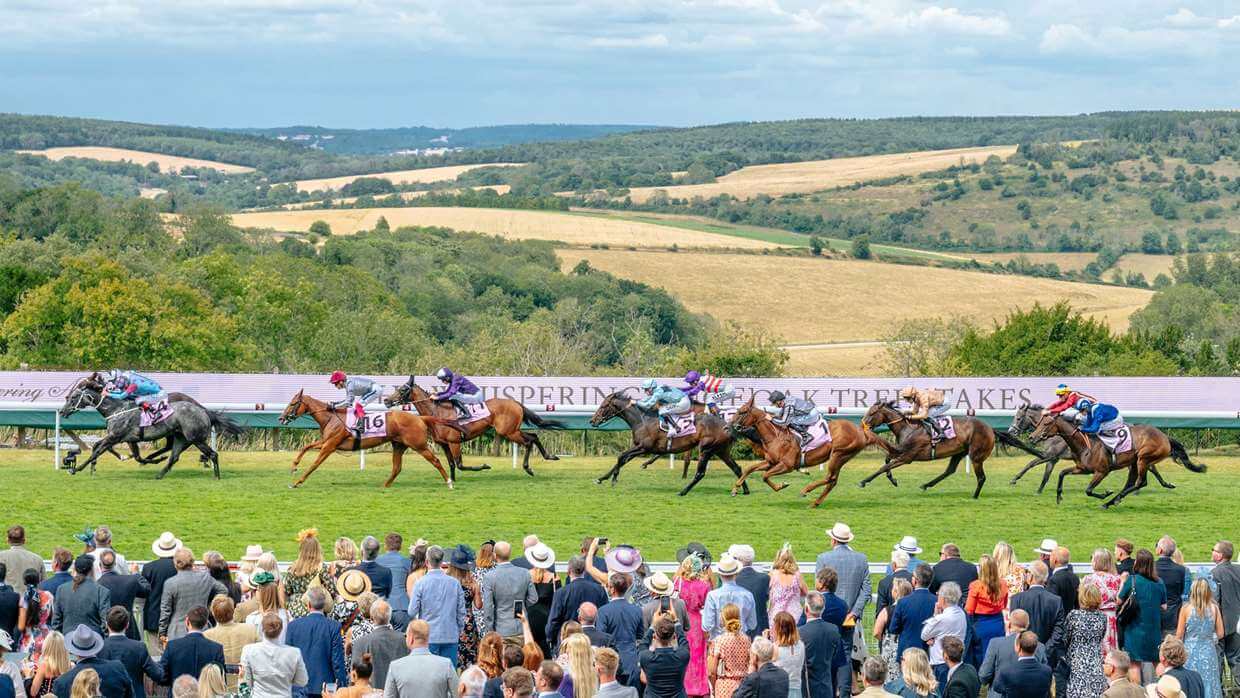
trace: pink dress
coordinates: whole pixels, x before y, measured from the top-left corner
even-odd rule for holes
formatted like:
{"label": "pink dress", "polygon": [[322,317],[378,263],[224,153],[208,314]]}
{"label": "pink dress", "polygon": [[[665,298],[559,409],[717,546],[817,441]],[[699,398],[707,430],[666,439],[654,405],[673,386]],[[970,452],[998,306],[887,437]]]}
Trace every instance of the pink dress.
{"label": "pink dress", "polygon": [[769,586],[769,608],[768,617],[773,620],[776,615],[781,612],[787,612],[793,617],[794,621],[799,619],[802,613],[800,580],[796,577],[792,577],[790,584],[786,585],[780,582],[776,574],[772,573]]}
{"label": "pink dress", "polygon": [[709,696],[711,692],[707,671],[706,658],[708,638],[702,627],[701,612],[705,604],[706,597],[711,588],[707,582],[702,580],[681,580],[676,581],[676,588],[680,599],[684,602],[689,618],[689,627],[686,638],[690,652],[690,660],[685,674],[684,683],[686,694],[690,696]]}
{"label": "pink dress", "polygon": [[1102,649],[1104,657],[1107,651],[1118,648],[1117,624],[1117,610],[1119,603],[1118,597],[1122,584],[1122,579],[1119,575],[1101,572],[1092,572],[1081,579],[1081,585],[1093,584],[1101,591],[1101,604],[1099,609],[1106,616],[1107,626]]}

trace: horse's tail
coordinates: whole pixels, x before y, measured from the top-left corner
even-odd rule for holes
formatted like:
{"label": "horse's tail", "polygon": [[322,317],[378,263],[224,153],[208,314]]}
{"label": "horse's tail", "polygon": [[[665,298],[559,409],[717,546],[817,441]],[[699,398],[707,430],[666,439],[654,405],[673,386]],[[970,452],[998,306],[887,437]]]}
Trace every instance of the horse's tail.
{"label": "horse's tail", "polygon": [[1168,437],[1171,448],[1171,456],[1172,460],[1189,470],[1196,473],[1205,473],[1208,467],[1204,464],[1193,463],[1184,445],[1175,439]]}
{"label": "horse's tail", "polygon": [[1045,454],[1033,447],[1025,443],[1019,438],[1002,430],[995,430],[994,432],[997,442],[1005,446],[1010,446],[1026,452],[1038,458],[1046,458]]}
{"label": "horse's tail", "polygon": [[527,407],[522,406],[523,418],[523,422],[541,429],[554,430],[562,430],[566,429],[566,424],[555,420],[545,419],[541,417]]}
{"label": "horse's tail", "polygon": [[430,426],[445,426],[460,433],[463,437],[467,435],[466,429],[455,419],[449,419],[431,416],[422,416],[418,415],[419,418]]}
{"label": "horse's tail", "polygon": [[212,427],[219,433],[226,437],[238,437],[248,431],[246,427],[220,411],[207,410]]}

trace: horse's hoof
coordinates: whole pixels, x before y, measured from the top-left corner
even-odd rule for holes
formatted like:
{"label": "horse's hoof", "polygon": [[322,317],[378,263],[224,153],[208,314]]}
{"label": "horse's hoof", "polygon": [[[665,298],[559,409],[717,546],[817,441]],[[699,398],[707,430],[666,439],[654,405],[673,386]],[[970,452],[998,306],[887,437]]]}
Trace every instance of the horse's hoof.
{"label": "horse's hoof", "polygon": [[645,470],[648,468],[648,465],[643,463],[640,467],[640,469]]}
{"label": "horse's hoof", "polygon": [[559,456],[554,454],[551,454],[545,459],[551,461],[556,461],[560,460]]}
{"label": "horse's hoof", "polygon": [[1176,488],[1175,484],[1167,483],[1162,486],[1167,489],[1174,489]]}
{"label": "horse's hoof", "polygon": [[447,487],[450,491],[454,489],[454,482],[450,479],[447,483]]}
{"label": "horse's hoof", "polygon": [[927,484],[922,484],[919,489],[924,492],[929,490],[930,486]]}
{"label": "horse's hoof", "polygon": [[866,487],[867,483],[863,481],[857,483],[858,488],[863,489]]}
{"label": "horse's hoof", "polygon": [[1009,482],[1009,486],[1013,486],[1017,485],[1018,481],[1016,478],[1012,478]]}

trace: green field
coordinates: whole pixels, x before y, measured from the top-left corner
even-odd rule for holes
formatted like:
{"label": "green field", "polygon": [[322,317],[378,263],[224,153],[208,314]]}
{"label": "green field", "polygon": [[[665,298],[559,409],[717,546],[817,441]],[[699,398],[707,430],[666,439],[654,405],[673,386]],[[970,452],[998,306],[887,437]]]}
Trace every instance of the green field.
{"label": "green field", "polygon": [[[106,458],[96,476],[54,471],[48,451],[4,451],[3,525],[20,522],[27,527],[31,548],[45,555],[87,525],[108,524],[114,529],[118,549],[135,560],[149,557],[149,544],[162,530],[172,530],[197,553],[216,548],[232,559],[241,555],[247,543],[263,543],[285,560],[295,553],[295,534],[301,528],[317,526],[325,540],[398,530],[408,541],[421,537],[441,543],[477,543],[489,537],[518,541],[525,533],[537,533],[565,558],[586,534],[639,545],[649,559],[669,560],[684,543],[698,539],[715,551],[739,541],[753,544],[761,560],[769,560],[786,540],[805,562],[826,548],[825,529],[838,519],[850,523],[857,535],[856,545],[874,560],[884,558],[903,534],[916,534],[928,551],[949,540],[959,543],[967,559],[975,559],[1000,539],[1009,540],[1024,561],[1042,538],[1048,535],[1071,547],[1074,560],[1086,560],[1091,549],[1122,535],[1151,548],[1161,533],[1175,535],[1190,561],[1206,561],[1216,538],[1240,539],[1231,497],[1240,485],[1240,456],[1203,453],[1196,457],[1211,467],[1200,476],[1168,462],[1162,470],[1179,488],[1170,492],[1154,485],[1107,513],[1082,494],[1085,477],[1068,478],[1070,494],[1058,508],[1051,493],[1037,496],[1032,473],[1015,488],[1007,482],[1024,459],[995,457],[987,465],[988,481],[980,502],[969,499],[974,479],[962,471],[927,493],[916,487],[939,471],[926,463],[899,470],[899,489],[879,479],[862,491],[855,483],[879,464],[877,454],[866,454],[846,467],[840,484],[820,510],[810,510],[796,492],[809,478],[796,474],[783,478],[794,485],[776,494],[754,479],[751,496],[731,498],[725,468],[713,465],[705,480],[687,498],[676,497],[681,480],[664,459],[645,471],[630,463],[615,489],[592,482],[610,464],[606,458],[569,458],[556,463],[533,462],[536,479],[511,468],[509,458],[490,459],[495,471],[463,474],[450,492],[430,466],[415,456],[406,458],[404,471],[391,490],[380,490],[389,462],[389,453],[369,453],[366,471],[358,472],[356,456],[332,456],[300,490],[288,490],[290,453],[222,453],[223,479],[215,483],[190,455],[164,481],[156,481],[154,469]],[[1107,483],[1119,486],[1119,472]]]}

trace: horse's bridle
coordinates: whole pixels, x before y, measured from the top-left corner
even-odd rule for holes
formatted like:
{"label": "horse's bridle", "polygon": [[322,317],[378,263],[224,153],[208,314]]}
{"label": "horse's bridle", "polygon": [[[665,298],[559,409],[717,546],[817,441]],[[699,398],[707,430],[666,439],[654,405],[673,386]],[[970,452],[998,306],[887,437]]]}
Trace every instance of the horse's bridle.
{"label": "horse's bridle", "polygon": [[[606,399],[603,406],[610,408],[615,409],[614,413],[608,415],[600,420],[595,425],[592,418],[591,423],[596,426],[601,425],[617,417],[629,406],[633,404],[633,399],[623,395],[613,394]],[[629,403],[619,408],[612,408],[612,404],[624,400]]]}
{"label": "horse's bridle", "polygon": [[80,411],[85,408],[92,408],[97,409],[103,402],[104,396],[102,388],[99,390],[98,397],[94,404],[84,405],[82,401],[86,399],[85,383],[84,379],[74,386],[74,391],[77,395],[76,405],[75,403],[72,408],[73,412]]}

